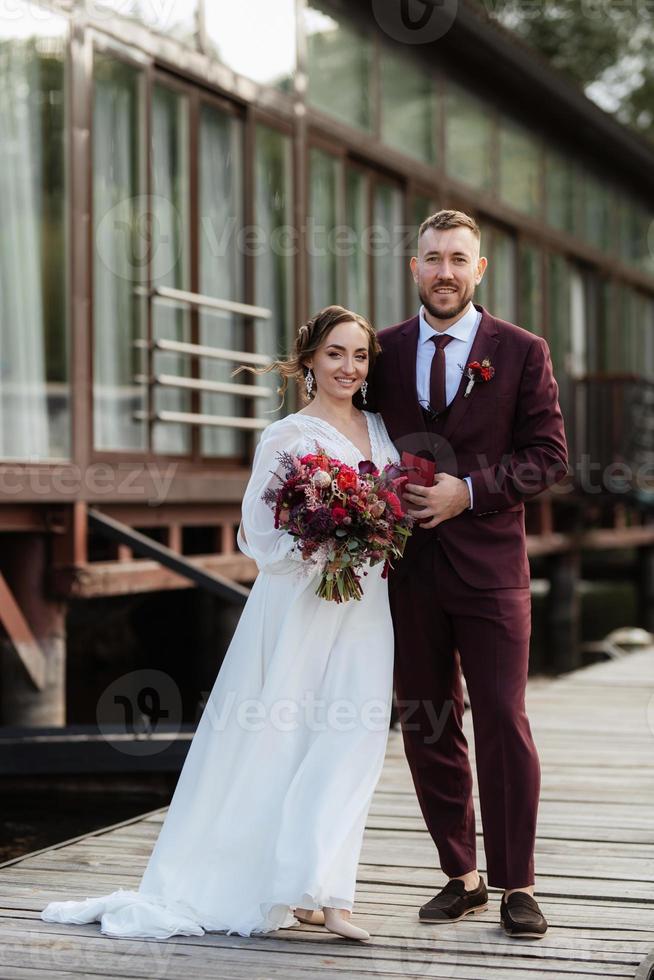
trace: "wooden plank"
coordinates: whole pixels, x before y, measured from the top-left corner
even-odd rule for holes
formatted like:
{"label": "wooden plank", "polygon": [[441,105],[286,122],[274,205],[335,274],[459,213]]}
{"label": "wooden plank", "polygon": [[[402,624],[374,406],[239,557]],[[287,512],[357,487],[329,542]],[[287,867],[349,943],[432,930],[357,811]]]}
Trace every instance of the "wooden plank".
{"label": "wooden plank", "polygon": [[[81,599],[132,594],[155,591],[163,591],[195,587],[188,579],[148,559],[136,559],[132,561],[117,561],[93,562],[75,570],[74,574],[60,572],[56,569],[52,575],[52,587],[58,596]],[[187,559],[195,567],[212,575],[243,584],[254,582],[257,572],[255,563],[244,555],[235,553],[230,555],[194,556]]]}
{"label": "wooden plank", "polygon": [[[96,977],[187,977],[190,970],[196,980],[268,978],[316,980],[327,972],[338,978],[429,977],[462,980],[550,980],[573,978],[633,977],[654,943],[654,778],[647,678],[654,677],[654,650],[529,687],[529,711],[541,755],[543,789],[536,850],[537,892],[551,927],[542,941],[510,940],[499,927],[499,890],[491,889],[489,911],[462,923],[437,928],[419,922],[416,911],[444,882],[434,846],[421,818],[398,731],[391,732],[384,771],[372,803],[358,872],[357,919],[372,932],[372,942],[360,946],[338,940],[319,927],[304,926],[250,939],[213,933],[163,942],[114,940],[102,936],[96,924],[74,927],[41,922],[39,912],[48,900],[104,894],[119,887],[136,887],[165,817],[165,808],[25,857],[0,868],[2,895],[0,914],[0,974],[19,980]],[[478,833],[479,863],[484,872],[483,837]],[[466,717],[473,763],[475,743]]]}

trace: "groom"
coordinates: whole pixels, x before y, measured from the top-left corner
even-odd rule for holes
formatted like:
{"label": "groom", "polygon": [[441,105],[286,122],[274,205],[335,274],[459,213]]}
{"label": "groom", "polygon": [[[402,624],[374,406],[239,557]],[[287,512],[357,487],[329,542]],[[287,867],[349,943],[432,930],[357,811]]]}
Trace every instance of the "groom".
{"label": "groom", "polygon": [[426,219],[419,229],[418,256],[411,259],[411,269],[422,305],[417,316],[379,332],[381,348],[369,389],[368,406],[381,413],[396,448],[436,461],[433,486],[408,485],[405,495],[411,515],[421,520],[388,582],[396,643],[395,687],[401,714],[405,748],[419,802],[449,883],[418,913],[424,922],[447,923],[488,907],[488,891],[477,869],[471,769],[463,730],[462,670],[466,680],[473,720],[481,814],[489,886],[502,888],[501,923],[509,936],[542,937],[548,926],[533,896],[535,835],[540,784],[539,761],[525,710],[531,611],[523,500],[563,478],[567,468],[566,441],[548,347],[544,340],[517,326],[498,319],[471,301],[488,263],[480,254],[480,231],[472,216],[447,209]]}

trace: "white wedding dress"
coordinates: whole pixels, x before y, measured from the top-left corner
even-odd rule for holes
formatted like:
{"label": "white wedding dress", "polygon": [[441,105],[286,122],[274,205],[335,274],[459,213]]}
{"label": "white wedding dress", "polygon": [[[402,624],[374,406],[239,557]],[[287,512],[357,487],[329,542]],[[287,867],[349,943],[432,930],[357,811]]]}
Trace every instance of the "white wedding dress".
{"label": "white wedding dress", "polygon": [[[202,935],[204,931],[224,931],[245,936],[295,925],[292,907],[352,909],[358,863],[367,813],[384,760],[392,698],[393,632],[382,562],[367,570],[363,599],[339,604],[316,597],[317,573],[291,552],[293,541],[284,531],[274,529],[272,509],[260,499],[266,487],[277,484],[270,471],[282,472],[276,452],[314,453],[317,443],[333,456],[355,467],[364,458],[355,446],[329,423],[297,412],[272,423],[261,435],[243,502],[238,541],[241,550],[256,561],[259,571],[191,744],[162,828],[138,888],[78,901],[51,901],[40,915],[45,921],[76,924],[100,921],[103,935],[118,937],[163,939],[176,935]],[[379,414],[365,412],[374,463],[379,467],[399,457]]]}

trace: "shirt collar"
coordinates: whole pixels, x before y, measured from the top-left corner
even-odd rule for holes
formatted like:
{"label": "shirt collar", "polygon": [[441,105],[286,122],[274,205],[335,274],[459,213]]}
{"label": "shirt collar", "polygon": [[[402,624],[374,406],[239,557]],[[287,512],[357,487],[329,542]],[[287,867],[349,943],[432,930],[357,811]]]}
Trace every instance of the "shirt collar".
{"label": "shirt collar", "polygon": [[[468,311],[460,317],[457,321],[444,331],[441,335],[447,335],[467,343],[473,331],[481,318],[481,314],[471,303]],[[420,343],[430,342],[436,332],[427,322],[424,315],[424,306],[421,304],[419,312],[419,337]]]}

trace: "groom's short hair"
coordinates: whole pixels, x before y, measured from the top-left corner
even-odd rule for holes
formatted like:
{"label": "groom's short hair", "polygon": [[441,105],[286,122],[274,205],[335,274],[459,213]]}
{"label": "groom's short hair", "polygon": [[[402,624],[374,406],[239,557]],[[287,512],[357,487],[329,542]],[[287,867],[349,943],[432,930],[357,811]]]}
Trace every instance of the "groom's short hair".
{"label": "groom's short hair", "polygon": [[481,236],[480,228],[474,218],[466,213],[456,210],[444,209],[430,216],[423,221],[419,229],[418,238],[420,239],[425,232],[430,229],[441,230],[445,230],[458,227],[468,227],[479,240]]}

